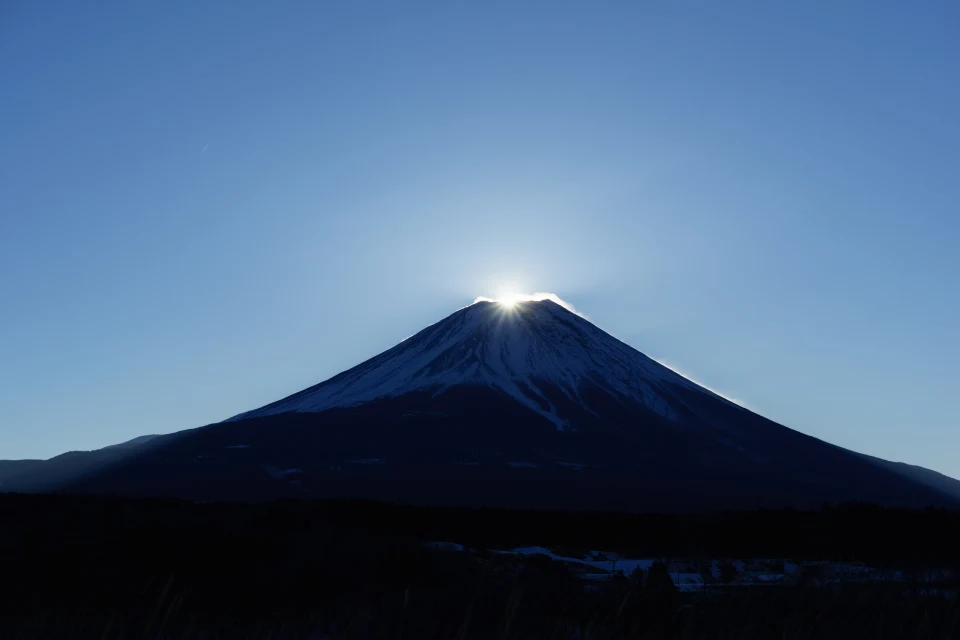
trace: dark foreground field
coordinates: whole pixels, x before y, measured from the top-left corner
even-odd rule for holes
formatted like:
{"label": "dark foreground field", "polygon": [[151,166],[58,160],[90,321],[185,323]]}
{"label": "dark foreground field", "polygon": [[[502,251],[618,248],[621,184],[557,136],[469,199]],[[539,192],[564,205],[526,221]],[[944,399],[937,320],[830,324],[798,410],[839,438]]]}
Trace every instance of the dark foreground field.
{"label": "dark foreground field", "polygon": [[[960,604],[956,591],[960,554],[960,515],[943,511],[910,512],[855,505],[812,512],[774,511],[692,516],[668,516],[407,508],[373,503],[335,502],[232,505],[78,497],[0,495],[0,638],[478,638],[959,638]],[[694,567],[719,558],[777,558],[799,563],[816,560],[866,563],[883,570],[887,579],[832,581],[810,572],[773,587],[740,587],[730,580],[713,582],[694,592],[678,592],[663,564],[635,574],[592,580],[547,557],[500,554],[492,550],[533,545],[565,550],[566,556],[597,548],[642,557],[684,558]],[[451,551],[424,546],[431,541],[455,541],[474,551]]]}

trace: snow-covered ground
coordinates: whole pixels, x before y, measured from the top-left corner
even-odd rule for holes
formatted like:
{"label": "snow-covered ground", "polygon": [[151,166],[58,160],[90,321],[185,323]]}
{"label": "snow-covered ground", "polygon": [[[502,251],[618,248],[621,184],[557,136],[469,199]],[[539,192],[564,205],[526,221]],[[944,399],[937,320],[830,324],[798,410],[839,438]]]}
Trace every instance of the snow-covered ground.
{"label": "snow-covered ground", "polygon": [[573,565],[582,565],[604,571],[611,575],[619,570],[628,575],[638,568],[646,571],[655,563],[657,559],[631,559],[623,558],[614,553],[606,553],[598,551],[590,551],[584,559],[558,555],[543,547],[522,547],[511,550],[495,552],[500,554],[523,555],[544,555],[554,560]]}
{"label": "snow-covered ground", "polygon": [[273,466],[265,465],[262,468],[272,477],[278,479],[282,479],[290,475],[297,474],[302,474],[303,470],[299,468],[283,469],[279,469]]}
{"label": "snow-covered ground", "polygon": [[[847,582],[914,581],[927,584],[955,578],[949,570],[926,571],[916,576],[906,576],[901,572],[885,571],[859,563],[843,563],[827,561],[815,561],[799,563],[776,559],[751,559],[711,560],[695,568],[689,560],[654,558],[629,558],[614,552],[590,551],[576,556],[562,555],[540,545],[503,550],[492,550],[495,554],[521,556],[544,556],[567,565],[583,579],[594,582],[608,580],[619,574],[630,576],[637,568],[647,572],[657,562],[664,563],[678,590],[693,592],[721,586],[758,587],[793,584],[805,576],[813,584],[827,585]],[[462,552],[471,551],[458,543],[437,542],[426,545],[433,549]],[[723,565],[730,565],[724,577]]]}

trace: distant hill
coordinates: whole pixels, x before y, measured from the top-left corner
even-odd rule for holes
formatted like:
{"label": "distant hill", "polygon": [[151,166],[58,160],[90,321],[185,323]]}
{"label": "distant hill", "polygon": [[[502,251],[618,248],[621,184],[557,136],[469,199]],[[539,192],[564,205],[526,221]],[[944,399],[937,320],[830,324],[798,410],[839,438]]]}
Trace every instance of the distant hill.
{"label": "distant hill", "polygon": [[922,467],[905,463],[888,461],[864,454],[858,454],[879,466],[893,471],[916,482],[920,483],[960,500],[960,481],[935,471]]}
{"label": "distant hill", "polygon": [[0,460],[0,491],[14,491],[37,492],[60,490],[70,483],[92,474],[103,471],[139,452],[157,436],[153,435],[146,435],[121,443],[96,450],[67,452],[46,460]]}

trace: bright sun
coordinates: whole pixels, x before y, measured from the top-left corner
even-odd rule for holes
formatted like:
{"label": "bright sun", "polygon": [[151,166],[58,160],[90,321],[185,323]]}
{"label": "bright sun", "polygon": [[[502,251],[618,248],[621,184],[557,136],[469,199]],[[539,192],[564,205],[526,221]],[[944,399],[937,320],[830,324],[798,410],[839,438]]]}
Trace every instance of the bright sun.
{"label": "bright sun", "polygon": [[582,317],[587,317],[577,311],[574,306],[560,298],[557,294],[548,292],[524,293],[517,292],[517,289],[508,289],[504,288],[496,297],[492,298],[484,296],[478,296],[473,303],[486,302],[496,303],[500,305],[506,310],[513,310],[519,303],[528,301],[535,302],[549,300],[573,313]]}
{"label": "bright sun", "polygon": [[531,297],[516,293],[501,293],[496,297],[497,302],[507,307],[512,307],[522,300],[528,299]]}

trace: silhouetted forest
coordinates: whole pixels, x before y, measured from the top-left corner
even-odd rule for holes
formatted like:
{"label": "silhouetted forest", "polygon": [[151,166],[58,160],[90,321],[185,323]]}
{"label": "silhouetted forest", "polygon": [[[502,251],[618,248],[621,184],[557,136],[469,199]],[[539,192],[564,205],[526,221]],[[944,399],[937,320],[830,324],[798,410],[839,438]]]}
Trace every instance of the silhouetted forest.
{"label": "silhouetted forest", "polygon": [[[756,511],[694,516],[419,508],[355,501],[200,504],[179,501],[59,496],[1,495],[0,500],[0,637],[508,638],[877,637],[951,638],[960,634],[960,603],[955,595],[929,595],[904,583],[821,586],[798,584],[783,587],[681,594],[652,567],[647,575],[621,576],[590,584],[546,556],[520,557],[489,552],[524,545],[617,551],[638,557],[737,558],[751,557],[859,561],[903,570],[960,567],[960,513],[936,510],[909,511],[854,504],[817,511]],[[478,551],[469,553],[427,548],[423,542],[453,541]]]}

